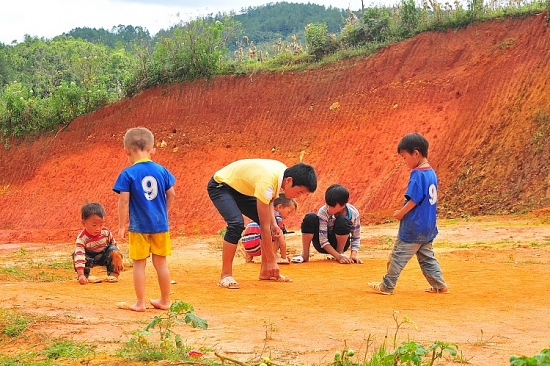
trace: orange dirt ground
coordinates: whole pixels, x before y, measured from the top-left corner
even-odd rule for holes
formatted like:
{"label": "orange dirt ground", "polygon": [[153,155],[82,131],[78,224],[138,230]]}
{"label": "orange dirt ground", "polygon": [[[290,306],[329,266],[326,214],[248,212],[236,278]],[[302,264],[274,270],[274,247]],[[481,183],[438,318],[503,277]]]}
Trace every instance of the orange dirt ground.
{"label": "orange dirt ground", "polygon": [[[394,329],[393,310],[415,321],[419,329],[407,328],[401,335],[427,344],[437,340],[457,342],[472,365],[503,365],[513,353],[533,354],[549,346],[547,306],[550,289],[547,208],[550,204],[549,136],[550,128],[550,38],[546,15],[478,24],[456,32],[428,33],[386,48],[368,58],[356,58],[305,71],[223,77],[183,84],[157,87],[76,120],[55,134],[22,141],[12,139],[0,154],[0,252],[3,267],[9,267],[19,256],[41,263],[68,256],[80,227],[79,208],[86,201],[100,201],[106,206],[108,227],[116,227],[116,196],[111,189],[115,178],[127,164],[122,148],[122,136],[129,127],[147,126],[154,132],[159,145],[154,159],[169,168],[177,178],[175,207],[170,214],[175,250],[169,262],[174,280],[174,299],[188,301],[210,324],[209,331],[180,329],[190,344],[210,347],[246,360],[266,346],[282,363],[328,363],[345,342],[360,352],[369,333],[379,341]],[[236,259],[235,275],[242,288],[234,292],[215,287],[220,267],[217,232],[225,226],[205,193],[207,181],[217,169],[236,159],[251,157],[275,158],[291,165],[302,158],[317,169],[320,188],[300,202],[298,212],[286,225],[296,230],[303,214],[319,209],[326,188],[335,181],[350,188],[351,202],[362,211],[364,265],[343,266],[326,260],[282,267],[282,272],[295,280],[289,284],[257,282],[258,266]],[[394,297],[370,294],[365,282],[380,279],[397,226],[386,221],[401,203],[409,172],[395,150],[401,136],[412,131],[422,132],[431,142],[429,159],[440,179],[439,206],[441,218],[517,213],[539,210],[540,216],[528,215],[516,222],[505,215],[496,223],[442,221],[436,249],[452,294],[439,296],[422,293],[425,283],[415,262],[406,267]],[[52,316],[59,321],[40,330],[46,333],[111,345],[124,340],[157,312],[138,314],[114,309],[116,301],[133,301],[130,267],[118,284],[78,286],[69,272],[66,282],[2,282],[1,305]],[[156,284],[151,271],[147,294],[156,297]],[[298,248],[299,237],[288,237],[292,249]]]}

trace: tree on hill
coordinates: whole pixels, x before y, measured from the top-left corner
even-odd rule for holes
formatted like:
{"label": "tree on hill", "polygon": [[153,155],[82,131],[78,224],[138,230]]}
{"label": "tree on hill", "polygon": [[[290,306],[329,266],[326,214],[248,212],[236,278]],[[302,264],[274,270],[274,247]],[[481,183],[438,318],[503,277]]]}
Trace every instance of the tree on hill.
{"label": "tree on hill", "polygon": [[102,28],[97,29],[95,28],[81,27],[75,28],[69,32],[61,34],[64,36],[87,41],[91,43],[99,44],[103,44],[111,48],[116,48],[120,45],[127,49],[129,49],[133,43],[144,40],[151,41],[151,37],[148,30],[140,26],[124,25],[118,25],[109,31]]}

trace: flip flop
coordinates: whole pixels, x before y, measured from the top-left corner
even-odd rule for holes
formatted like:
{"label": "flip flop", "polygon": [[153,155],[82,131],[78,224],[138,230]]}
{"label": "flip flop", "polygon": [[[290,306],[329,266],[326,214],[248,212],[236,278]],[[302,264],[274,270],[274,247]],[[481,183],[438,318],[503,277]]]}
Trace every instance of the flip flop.
{"label": "flip flop", "polygon": [[103,282],[104,278],[100,278],[96,276],[91,275],[87,277],[88,283],[99,283]]}
{"label": "flip flop", "polygon": [[103,282],[114,283],[118,282],[118,278],[115,276],[107,276],[104,280],[103,278]]}
{"label": "flip flop", "polygon": [[230,289],[239,289],[239,285],[236,281],[232,276],[227,276],[220,280],[220,281],[218,284],[219,287]]}
{"label": "flip flop", "polygon": [[266,281],[283,282],[292,282],[292,279],[289,278],[285,276],[281,275],[278,276],[280,277],[271,277],[268,279],[262,279],[260,278],[261,281]]}
{"label": "flip flop", "polygon": [[298,256],[296,256],[291,259],[291,262],[294,263],[302,263],[304,262],[304,258],[300,255]]}
{"label": "flip flop", "polygon": [[447,287],[439,289],[433,288],[435,287],[431,287],[429,288],[424,290],[425,292],[430,293],[447,294],[451,293],[450,292],[450,291]]}

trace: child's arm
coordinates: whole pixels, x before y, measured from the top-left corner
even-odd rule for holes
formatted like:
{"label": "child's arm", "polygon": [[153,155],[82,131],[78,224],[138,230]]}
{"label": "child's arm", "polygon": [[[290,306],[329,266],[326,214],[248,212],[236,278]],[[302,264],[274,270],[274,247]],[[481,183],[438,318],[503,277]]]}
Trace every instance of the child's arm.
{"label": "child's arm", "polygon": [[85,249],[85,243],[79,238],[77,238],[75,250],[73,254],[73,261],[75,269],[77,273],[77,277],[78,281],[81,285],[88,283],[84,273],[85,264],[86,260]]}
{"label": "child's arm", "polygon": [[[279,278],[280,275],[278,266],[276,262],[276,254],[275,245],[271,238],[275,237],[276,238],[281,235],[281,229],[276,225],[276,221],[274,216],[273,203],[266,204],[257,199],[257,209],[259,218],[259,222],[261,234],[262,262],[262,267],[265,267],[267,273],[271,277]],[[272,236],[272,229],[274,234]]]}
{"label": "child's arm", "polygon": [[118,223],[119,225],[118,230],[118,234],[120,238],[125,238],[126,224],[128,219],[129,211],[129,205],[130,193],[121,191],[119,195],[118,208]]}
{"label": "child's arm", "polygon": [[280,254],[282,259],[287,259],[287,248],[286,241],[283,234],[282,236],[281,234],[277,240],[278,245],[280,250]]}
{"label": "child's arm", "polygon": [[167,211],[169,211],[173,204],[176,196],[175,191],[173,187],[170,188],[170,189],[166,191],[166,199]]}
{"label": "child's arm", "polygon": [[393,215],[396,219],[400,220],[417,205],[410,198],[405,205],[399,210],[396,210]]}

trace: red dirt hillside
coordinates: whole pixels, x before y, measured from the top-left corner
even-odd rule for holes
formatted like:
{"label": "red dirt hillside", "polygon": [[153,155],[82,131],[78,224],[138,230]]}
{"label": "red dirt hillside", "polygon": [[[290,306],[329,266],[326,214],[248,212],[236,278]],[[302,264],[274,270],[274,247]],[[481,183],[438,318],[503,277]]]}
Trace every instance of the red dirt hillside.
{"label": "red dirt hillside", "polygon": [[290,165],[302,159],[316,167],[319,178],[319,190],[300,202],[299,210],[288,226],[297,228],[302,215],[319,207],[323,203],[324,191],[331,183],[341,183],[350,189],[352,202],[361,210],[365,223],[383,220],[401,203],[409,172],[396,152],[396,144],[404,134],[415,131],[423,133],[431,142],[429,159],[440,177],[440,213],[445,216],[517,212],[548,206],[550,202],[548,136],[550,129],[550,34],[546,13],[527,18],[501,20],[478,24],[458,31],[424,33],[412,39],[387,47],[375,55],[338,62],[315,70],[218,77],[212,80],[157,87],[73,121],[66,130],[31,141],[12,140],[10,149],[0,151],[0,242],[72,241],[80,228],[79,209],[86,201],[101,201],[107,209],[107,225],[115,229],[117,196],[111,189],[118,174],[128,163],[122,149],[122,136],[129,127],[146,126],[154,132],[158,143],[166,141],[166,147],[159,147],[154,159],[169,168],[177,178],[177,201],[170,216],[174,234],[212,234],[223,228],[224,224],[209,200],[206,191],[207,181],[217,169],[236,159],[254,157],[275,158]]}

